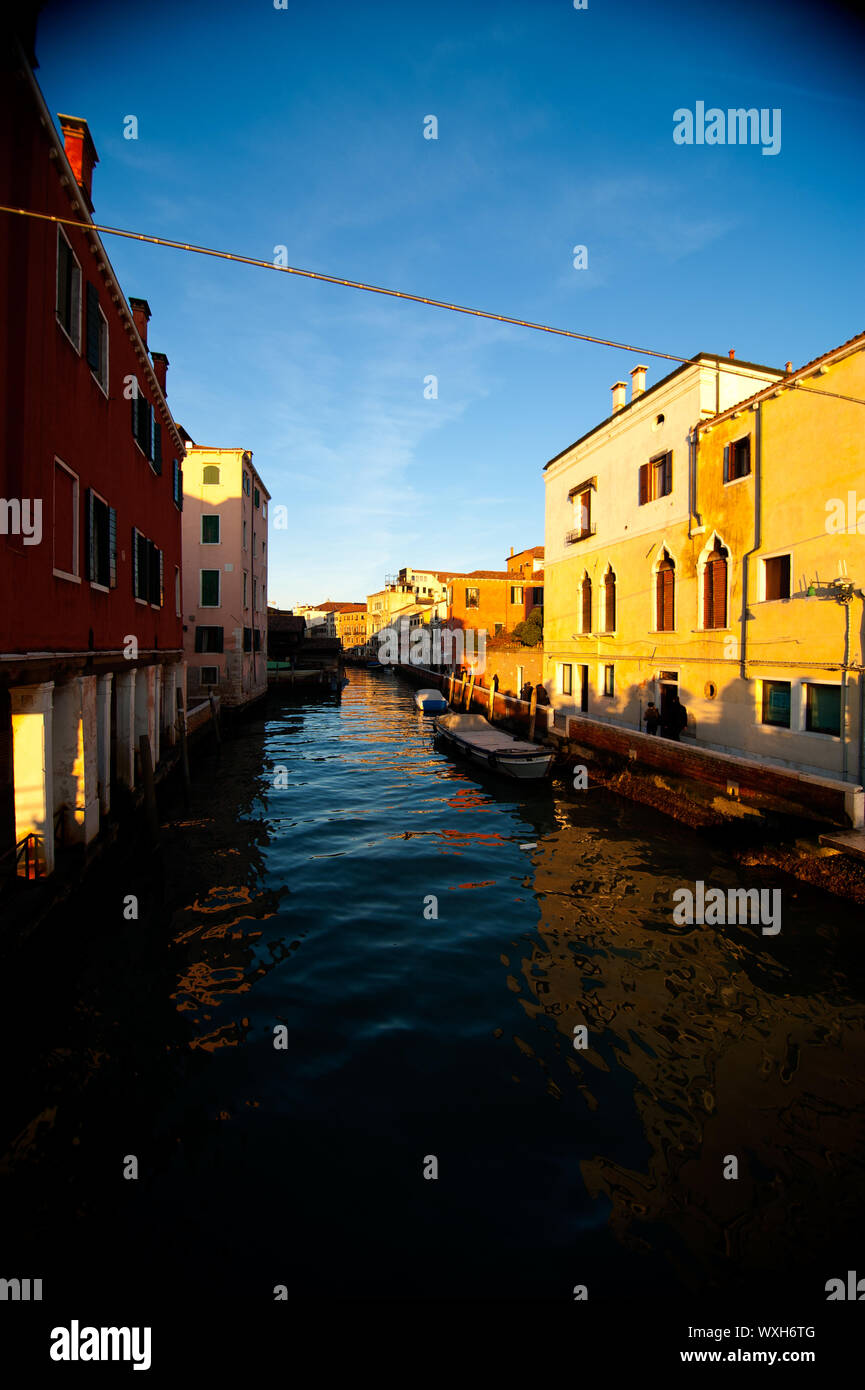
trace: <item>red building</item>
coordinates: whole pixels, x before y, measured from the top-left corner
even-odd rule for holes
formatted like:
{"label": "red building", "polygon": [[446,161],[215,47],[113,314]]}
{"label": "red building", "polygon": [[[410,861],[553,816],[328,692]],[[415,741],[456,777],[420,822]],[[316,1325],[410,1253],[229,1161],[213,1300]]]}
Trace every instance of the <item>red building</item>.
{"label": "red building", "polygon": [[49,873],[53,867],[55,831],[61,826],[66,843],[93,839],[110,807],[112,786],[135,786],[141,734],[148,735],[154,764],[174,735],[177,689],[185,687],[180,592],[183,443],[166,402],[166,356],[148,351],[149,307],[144,299],[126,301],[99,236],[92,228],[91,177],[98,158],[85,120],[61,115],[59,136],[32,72],[36,63],[26,35],[0,58],[0,203],[87,224],[82,228],[0,212],[0,379],[4,406],[0,431],[0,855],[26,841]]}

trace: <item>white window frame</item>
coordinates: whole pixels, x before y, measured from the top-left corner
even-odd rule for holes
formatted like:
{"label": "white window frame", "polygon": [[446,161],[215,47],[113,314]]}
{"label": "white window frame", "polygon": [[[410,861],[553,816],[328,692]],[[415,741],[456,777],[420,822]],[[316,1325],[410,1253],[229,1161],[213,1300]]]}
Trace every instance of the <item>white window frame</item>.
{"label": "white window frame", "polygon": [[[52,476],[52,556],[53,576],[75,583],[81,584],[80,562],[80,476],[56,455],[54,459],[55,470]],[[73,520],[73,559],[75,570],[72,574],[62,570],[53,565],[54,555],[54,539],[56,528],[56,496],[54,489],[57,464],[73,479],[74,487]]]}
{"label": "white window frame", "polygon": [[[55,318],[64,335],[78,355],[81,355],[82,285],[83,279],[81,265],[68,238],[62,228],[58,225],[58,237],[55,282]],[[67,247],[77,270],[74,318],[77,324],[77,341],[71,337],[60,317],[58,301],[60,241],[61,236]]]}
{"label": "white window frame", "polygon": [[[574,690],[574,667],[573,663],[559,663],[558,678],[559,693],[572,699]],[[565,689],[564,674],[566,669],[569,673],[569,679],[570,689]]]}
{"label": "white window frame", "polygon": [[[110,594],[111,590],[110,587],[102,585],[96,581],[89,580],[89,586],[99,592]],[[100,501],[109,511],[109,519],[111,508],[108,499],[101,495],[96,490],[91,488],[92,496]]]}
{"label": "white window frame", "polygon": [[[200,544],[204,546],[217,546],[221,544],[221,518],[219,514],[207,513],[202,512],[200,515]],[[204,528],[203,523],[205,518],[209,520],[216,519],[218,536],[216,541],[206,541],[203,536],[203,532]]]}
{"label": "white window frame", "polygon": [[[783,549],[769,554],[763,554],[759,557],[760,563],[758,569],[758,601],[762,603],[778,602],[788,602],[794,597],[794,584],[793,553],[788,549]],[[788,599],[766,599],[766,561],[787,557],[790,563],[790,594]]]}
{"label": "white window frame", "polygon": [[109,389],[109,327],[107,317],[99,304],[98,311],[103,323],[104,331],[101,346],[101,357],[100,368],[104,373],[104,381],[101,375],[91,368],[91,374],[106,398],[110,400]]}

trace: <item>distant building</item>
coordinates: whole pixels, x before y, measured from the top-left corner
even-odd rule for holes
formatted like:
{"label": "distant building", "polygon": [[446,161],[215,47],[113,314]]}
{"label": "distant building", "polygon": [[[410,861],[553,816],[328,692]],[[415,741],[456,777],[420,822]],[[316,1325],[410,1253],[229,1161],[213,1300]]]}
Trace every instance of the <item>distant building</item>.
{"label": "distant building", "polygon": [[0,463],[0,871],[31,877],[55,869],[55,838],[85,846],[97,836],[118,788],[134,788],[140,781],[140,738],[146,735],[154,764],[175,739],[177,694],[185,685],[180,595],[183,442],[166,401],[166,356],[148,349],[149,306],[143,298],[127,301],[92,219],[92,171],[98,157],[85,119],[60,115],[63,138],[58,135],[33,73],[32,38],[22,47],[9,35],[0,52],[0,202],[84,223],[83,228],[3,213],[0,217],[0,379],[3,383],[3,439]]}
{"label": "distant building", "polygon": [[184,475],[183,547],[184,564],[183,599],[184,640],[187,659],[190,703],[216,692],[227,707],[243,706],[265,693],[267,682],[267,508],[270,495],[252,463],[252,452],[239,448],[214,448],[189,444]]}
{"label": "distant building", "polygon": [[343,651],[349,652],[365,646],[367,638],[367,612],[365,603],[347,603],[334,608],[328,619],[329,626],[328,635],[332,635],[340,641]]}

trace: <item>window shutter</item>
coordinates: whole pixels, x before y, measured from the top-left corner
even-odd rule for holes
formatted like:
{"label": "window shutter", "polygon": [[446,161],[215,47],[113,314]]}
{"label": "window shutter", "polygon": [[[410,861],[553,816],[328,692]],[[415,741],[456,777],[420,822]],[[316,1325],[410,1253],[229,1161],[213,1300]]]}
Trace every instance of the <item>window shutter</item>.
{"label": "window shutter", "polygon": [[666,559],[661,564],[657,572],[656,581],[656,595],[657,599],[656,616],[657,631],[669,631],[674,629],[674,569],[672,561]]}
{"label": "window shutter", "polygon": [[158,556],[158,602],[160,607],[163,606],[164,598],[164,553],[160,548],[157,552]]}
{"label": "window shutter", "polygon": [[132,565],[133,597],[139,597],[139,560],[138,537],[137,529],[132,527]]}
{"label": "window shutter", "polygon": [[152,461],[156,472],[161,476],[162,472],[162,427],[156,417],[155,409],[151,406],[152,452]]}
{"label": "window shutter", "polygon": [[664,457],[662,467],[663,489],[663,495],[669,495],[672,490],[672,452],[667,452]]}
{"label": "window shutter", "polygon": [[664,592],[664,630],[669,631],[674,628],[674,575],[672,566],[665,571]]}
{"label": "window shutter", "polygon": [[725,483],[730,481],[730,445],[728,444],[724,446],[723,459],[723,480]]}
{"label": "window shutter", "polygon": [[86,358],[89,366],[95,372],[99,372],[100,366],[100,321],[98,292],[95,285],[88,281],[86,285]]}
{"label": "window shutter", "polygon": [[85,578],[89,581],[95,580],[94,515],[94,498],[92,490],[88,488],[85,493]]}
{"label": "window shutter", "polygon": [[138,409],[137,380],[135,383],[135,393],[131,399],[131,425],[133,437],[137,442],[139,433],[138,426]]}
{"label": "window shutter", "polygon": [[648,485],[649,465],[644,463],[639,469],[639,505],[644,505],[649,499]]}
{"label": "window shutter", "polygon": [[615,578],[612,574],[608,574],[605,579],[605,627],[608,632],[616,631],[616,583]]}
{"label": "window shutter", "polygon": [[117,516],[116,509],[109,507],[108,512],[109,519],[108,536],[109,570],[109,587],[114,589],[117,585]]}
{"label": "window shutter", "polygon": [[583,582],[582,589],[582,631],[587,633],[591,632],[592,618],[592,588],[590,579],[586,578]]}

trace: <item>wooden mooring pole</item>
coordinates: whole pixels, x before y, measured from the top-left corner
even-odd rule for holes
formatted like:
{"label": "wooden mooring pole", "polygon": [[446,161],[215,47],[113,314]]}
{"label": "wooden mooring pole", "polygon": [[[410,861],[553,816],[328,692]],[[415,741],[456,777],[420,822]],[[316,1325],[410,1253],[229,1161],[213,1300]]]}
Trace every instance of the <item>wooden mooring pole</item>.
{"label": "wooden mooring pole", "polygon": [[148,734],[140,734],[139,739],[140,759],[146,818],[149,836],[153,845],[159,842],[159,822],[156,798],[154,774],[150,739]]}
{"label": "wooden mooring pole", "polygon": [[191,784],[188,752],[186,719],[182,689],[178,686],[177,695],[177,727],[180,746],[180,763],[182,779],[184,803],[188,807],[190,803]]}
{"label": "wooden mooring pole", "polygon": [[529,741],[534,740],[537,711],[537,686],[535,686],[532,691],[530,703],[530,714],[529,737]]}

